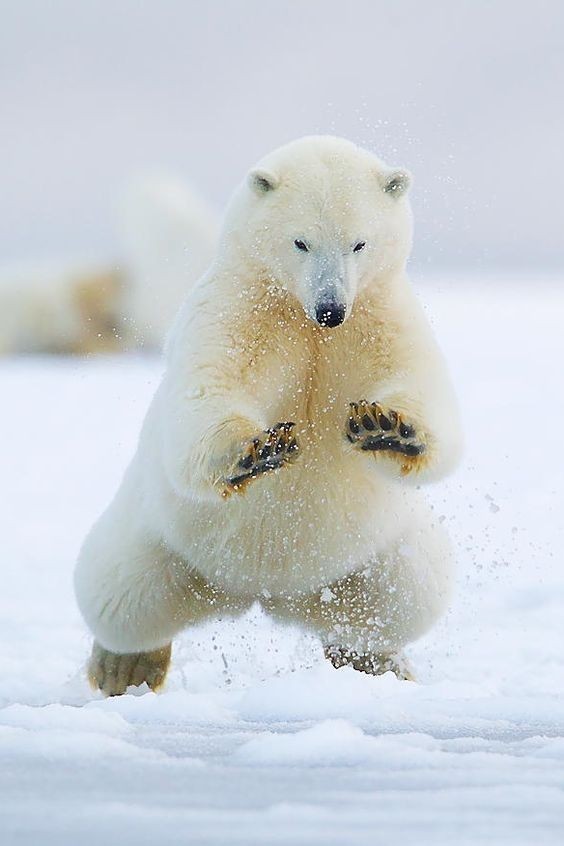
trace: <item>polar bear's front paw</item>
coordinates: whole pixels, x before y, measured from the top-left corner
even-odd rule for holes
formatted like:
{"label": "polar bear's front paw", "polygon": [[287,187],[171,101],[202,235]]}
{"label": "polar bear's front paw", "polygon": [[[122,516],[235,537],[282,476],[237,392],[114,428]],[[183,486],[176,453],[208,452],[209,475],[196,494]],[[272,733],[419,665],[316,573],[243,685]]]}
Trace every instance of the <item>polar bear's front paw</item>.
{"label": "polar bear's front paw", "polygon": [[125,654],[111,653],[95,641],[88,667],[88,679],[93,689],[98,689],[107,696],[123,695],[129,686],[139,686],[145,683],[154,691],[160,689],[164,683],[170,662],[171,652],[171,645],[149,652],[145,652]]}
{"label": "polar bear's front paw", "polygon": [[[346,431],[348,440],[363,451],[387,451],[395,454],[402,459],[402,472],[406,473],[410,471],[418,458],[426,451],[426,446],[424,436],[416,430],[415,426],[404,419],[401,414],[376,402],[368,403],[365,399],[358,402],[351,402]],[[406,457],[412,461],[405,461]]]}
{"label": "polar bear's front paw", "polygon": [[291,422],[281,422],[268,429],[259,436],[250,441],[230,474],[224,479],[223,496],[227,497],[233,492],[243,492],[249,482],[258,476],[278,469],[284,465],[294,460],[300,450],[293,431],[295,424]]}

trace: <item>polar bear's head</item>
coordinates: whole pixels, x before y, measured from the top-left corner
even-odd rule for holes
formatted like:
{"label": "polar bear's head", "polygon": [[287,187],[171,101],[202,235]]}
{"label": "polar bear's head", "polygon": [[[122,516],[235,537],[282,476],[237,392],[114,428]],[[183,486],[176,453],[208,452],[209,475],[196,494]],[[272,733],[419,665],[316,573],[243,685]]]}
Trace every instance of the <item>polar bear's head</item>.
{"label": "polar bear's head", "polygon": [[403,269],[411,247],[411,212],[407,194],[410,178],[405,170],[391,169],[370,153],[345,140],[332,137],[306,137],[280,148],[263,159],[251,170],[245,183],[237,192],[228,213],[224,237],[237,242],[237,247],[267,280],[284,288],[300,301],[308,317],[325,327],[339,326],[351,313],[357,297],[367,288],[377,286],[390,274]]}

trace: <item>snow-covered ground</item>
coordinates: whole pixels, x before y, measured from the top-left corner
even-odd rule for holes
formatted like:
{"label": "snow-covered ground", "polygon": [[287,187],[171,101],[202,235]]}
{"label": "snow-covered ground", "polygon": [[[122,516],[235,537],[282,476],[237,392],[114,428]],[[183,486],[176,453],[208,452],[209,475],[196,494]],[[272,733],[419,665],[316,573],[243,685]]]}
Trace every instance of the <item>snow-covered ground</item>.
{"label": "snow-covered ground", "polygon": [[177,641],[166,692],[104,700],[90,693],[83,674],[90,640],[74,604],[71,581],[74,559],[85,532],[111,496],[134,447],[137,431],[160,374],[159,361],[135,358],[97,360],[5,359],[0,364],[1,415],[0,768],[0,839],[3,844],[73,844],[340,844],[537,844],[564,843],[564,491],[560,427],[564,406],[560,372],[564,355],[564,290],[541,280],[446,279],[419,286],[451,365],[463,408],[467,445],[462,468],[450,480],[427,489],[449,527],[458,547],[458,593],[449,616],[409,653],[420,677],[417,684],[334,669],[322,658],[319,643],[298,631],[273,625],[258,609],[236,623],[210,624]]}

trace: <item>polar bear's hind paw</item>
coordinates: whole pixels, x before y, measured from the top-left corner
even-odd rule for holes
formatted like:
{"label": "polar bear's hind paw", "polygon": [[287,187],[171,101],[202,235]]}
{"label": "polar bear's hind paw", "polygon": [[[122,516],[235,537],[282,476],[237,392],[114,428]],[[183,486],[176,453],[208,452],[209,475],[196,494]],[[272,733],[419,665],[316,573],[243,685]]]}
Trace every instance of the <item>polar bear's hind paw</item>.
{"label": "polar bear's hind paw", "polygon": [[409,664],[403,655],[366,652],[362,653],[341,647],[331,646],[325,646],[325,656],[337,670],[345,666],[349,666],[358,671],[371,675],[382,675],[390,671],[400,680],[414,681],[415,677]]}
{"label": "polar bear's hind paw", "polygon": [[246,447],[242,456],[238,461],[231,475],[224,480],[225,487],[222,494],[226,497],[235,491],[242,492],[250,481],[263,474],[275,470],[292,461],[297,455],[300,450],[293,431],[295,424],[292,422],[281,422],[268,429],[259,436],[253,439]]}
{"label": "polar bear's hind paw", "polygon": [[364,451],[388,451],[412,458],[422,455],[426,448],[423,439],[419,437],[414,426],[402,418],[401,414],[391,409],[386,408],[377,402],[369,403],[365,400],[358,402],[351,402],[346,430],[346,434],[349,441]]}
{"label": "polar bear's hind paw", "polygon": [[105,649],[95,641],[88,667],[88,679],[93,689],[102,691],[106,696],[114,696],[124,694],[129,686],[139,686],[146,682],[153,691],[159,690],[164,683],[170,662],[171,652],[171,645],[149,652],[122,654],[113,653]]}

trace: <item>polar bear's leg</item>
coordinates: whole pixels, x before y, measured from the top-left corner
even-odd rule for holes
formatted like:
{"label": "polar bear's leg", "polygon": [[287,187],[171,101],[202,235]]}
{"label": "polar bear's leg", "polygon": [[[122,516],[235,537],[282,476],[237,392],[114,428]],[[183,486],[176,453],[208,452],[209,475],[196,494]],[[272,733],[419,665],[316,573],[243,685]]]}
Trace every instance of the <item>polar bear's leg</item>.
{"label": "polar bear's leg", "polygon": [[422,512],[391,550],[373,556],[362,569],[328,586],[316,595],[273,604],[274,615],[303,623],[318,633],[324,645],[326,656],[337,668],[348,664],[361,671],[377,674],[391,670],[400,678],[412,678],[411,671],[402,655],[402,648],[428,631],[444,611],[450,595],[451,583],[451,553],[446,535],[429,513]]}
{"label": "polar bear's leg", "polygon": [[119,508],[112,507],[100,520],[86,540],[79,558],[75,575],[75,588],[79,607],[88,626],[94,635],[95,643],[89,666],[89,676],[93,685],[110,694],[123,693],[129,684],[137,685],[147,682],[154,690],[163,684],[170,659],[171,640],[179,631],[213,616],[240,613],[249,605],[240,599],[234,599],[208,582],[163,543],[148,536],[134,520],[127,521]]}

